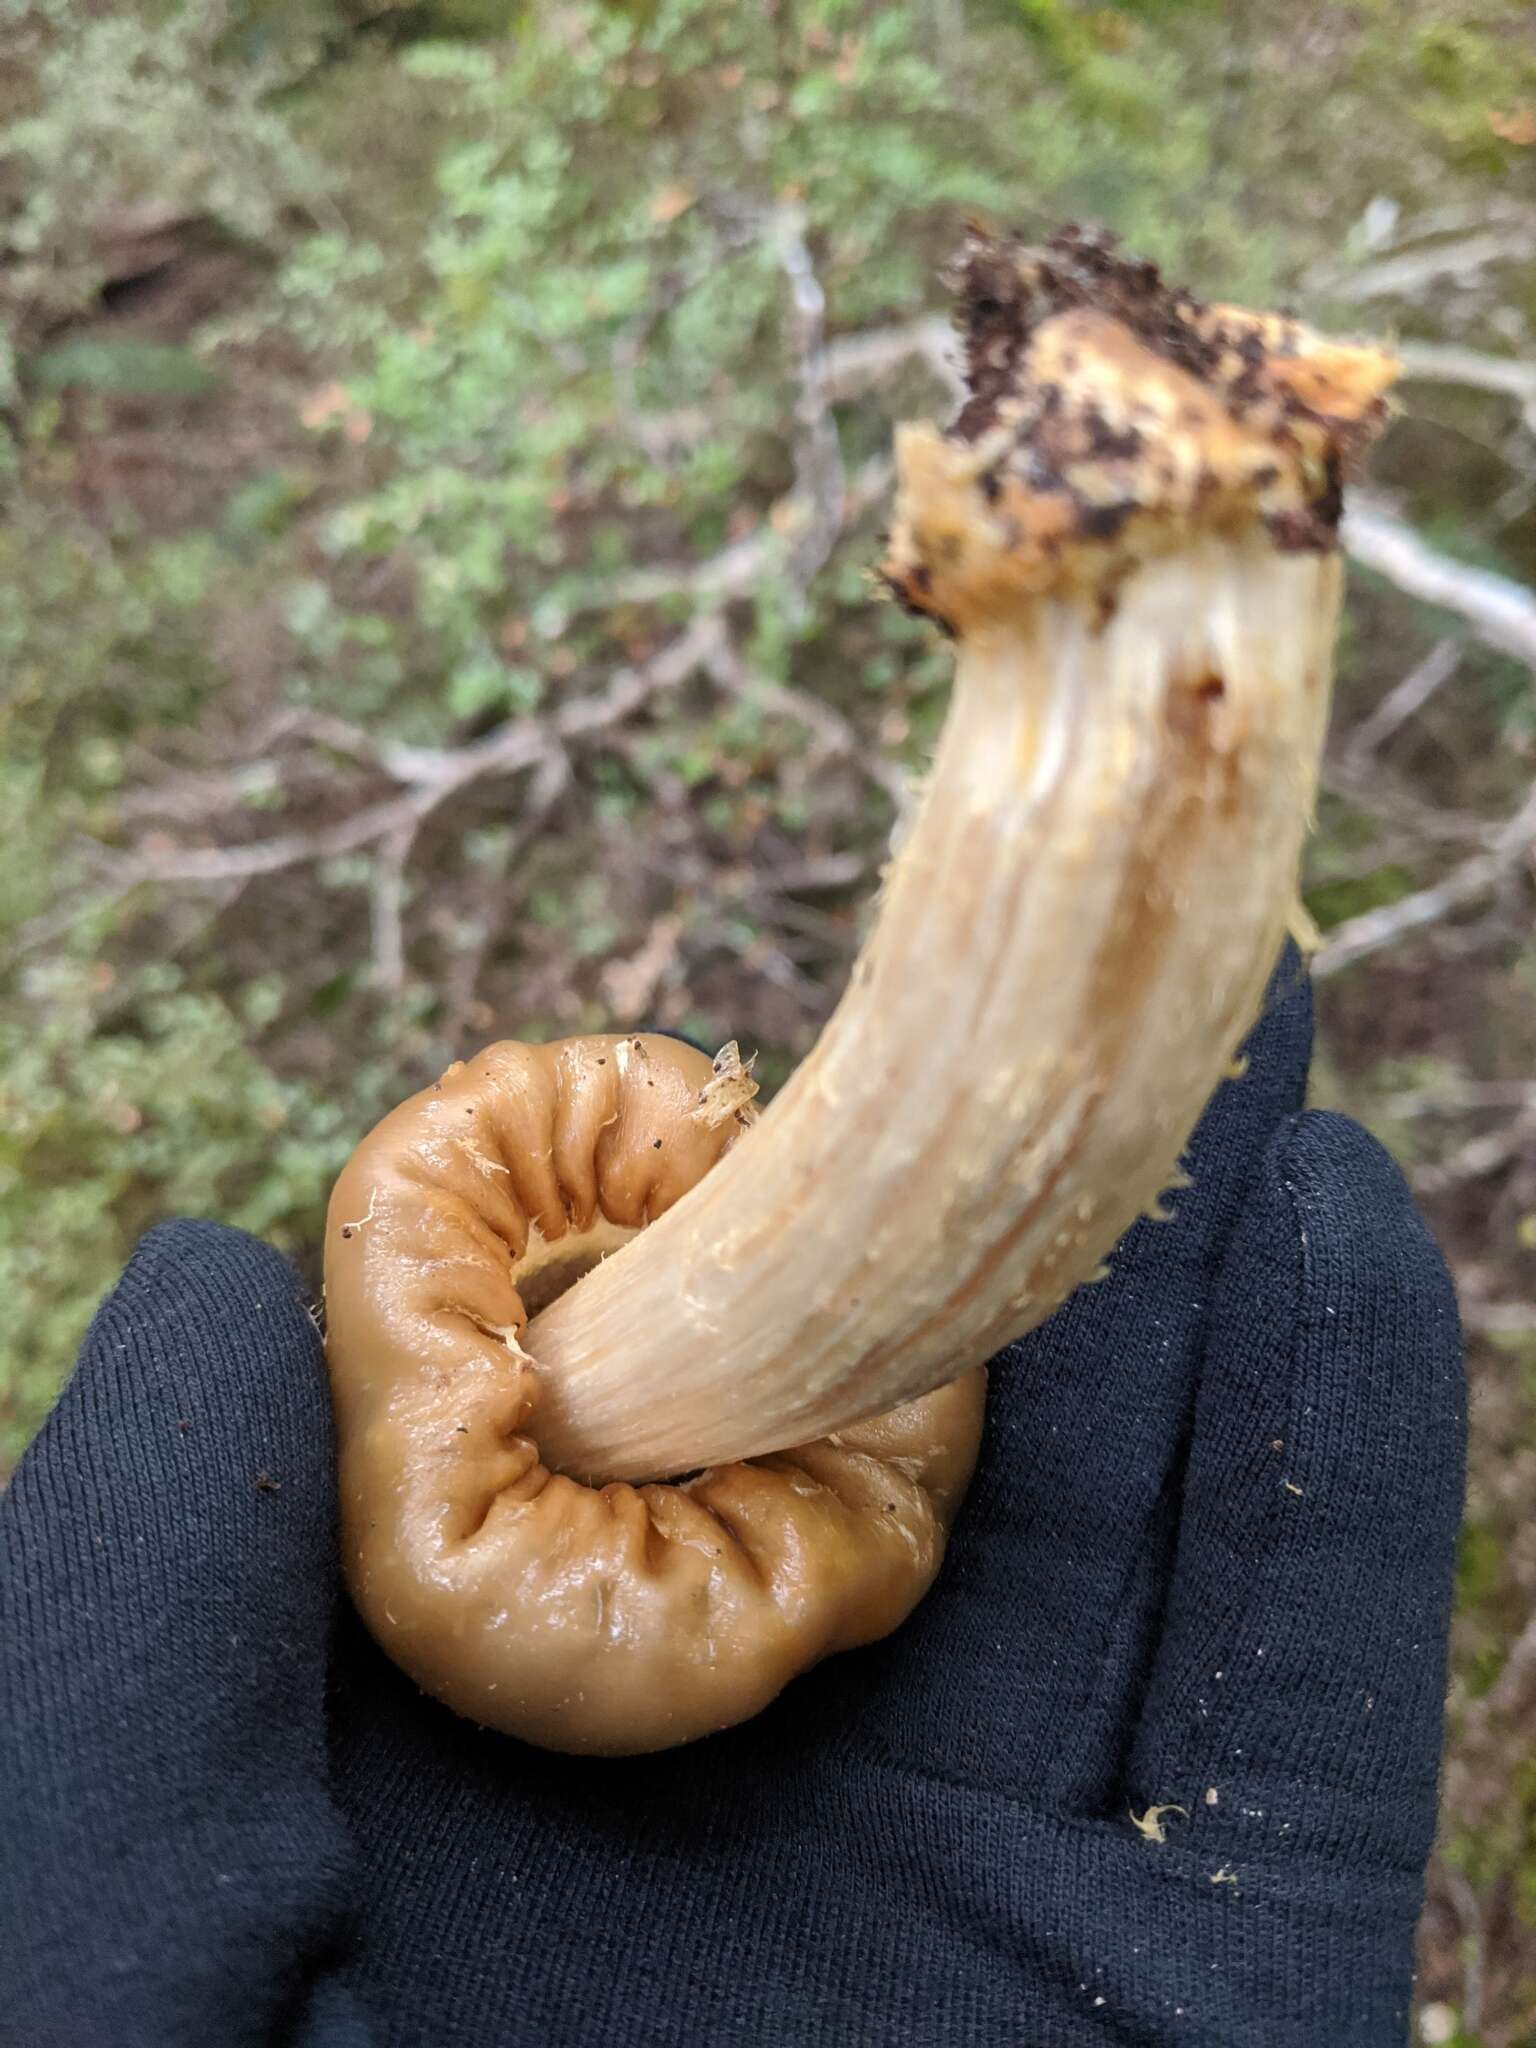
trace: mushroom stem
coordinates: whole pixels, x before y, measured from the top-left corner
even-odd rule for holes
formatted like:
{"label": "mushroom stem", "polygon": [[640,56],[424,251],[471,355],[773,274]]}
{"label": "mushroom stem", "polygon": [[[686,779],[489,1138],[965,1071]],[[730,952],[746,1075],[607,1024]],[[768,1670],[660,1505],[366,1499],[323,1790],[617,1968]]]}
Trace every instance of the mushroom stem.
{"label": "mushroom stem", "polygon": [[1376,350],[1330,344],[1289,319],[1201,305],[1099,237],[1066,230],[1042,250],[973,232],[958,267],[971,399],[947,435],[916,425],[899,430],[897,520],[885,578],[908,607],[934,615],[959,641],[953,701],[919,817],[889,876],[879,920],[821,1042],[763,1117],[673,1209],[531,1321],[522,1339],[541,1379],[538,1442],[549,1464],[582,1478],[641,1478],[747,1457],[823,1435],[942,1385],[1046,1317],[1175,1177],[1180,1148],[1250,1025],[1292,912],[1326,714],[1341,578],[1335,542],[1343,475],[1380,426],[1395,365]]}
{"label": "mushroom stem", "polygon": [[540,1372],[539,1442],[546,1462],[577,1475],[632,1479],[749,1456],[825,1434],[943,1384],[1036,1323],[1085,1279],[1168,1183],[1192,1126],[1253,1018],[1288,922],[1324,720],[1341,573],[1333,555],[1280,554],[1264,536],[1198,542],[1132,572],[1104,623],[1091,597],[1044,598],[961,639],[950,711],[920,815],[889,879],[878,922],[822,1040],[760,1120],[684,1200],[532,1321],[523,1339]]}

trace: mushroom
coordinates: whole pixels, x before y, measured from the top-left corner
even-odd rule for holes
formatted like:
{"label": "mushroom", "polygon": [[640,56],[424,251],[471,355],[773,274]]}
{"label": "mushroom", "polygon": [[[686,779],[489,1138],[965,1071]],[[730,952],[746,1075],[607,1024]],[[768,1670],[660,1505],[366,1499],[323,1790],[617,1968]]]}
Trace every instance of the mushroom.
{"label": "mushroom", "polygon": [[1200,304],[1102,237],[1066,229],[1041,249],[973,230],[956,265],[971,396],[952,428],[902,427],[887,585],[956,640],[954,694],[932,774],[843,999],[813,1052],[760,1118],[734,1047],[718,1061],[650,1035],[493,1047],[396,1111],[361,1146],[336,1186],[327,1232],[328,1351],[339,1430],[345,1574],[370,1629],[405,1670],[463,1714],[554,1749],[625,1753],[681,1742],[755,1713],[801,1668],[895,1628],[931,1583],[977,1451],[986,1360],[1093,1277],[1126,1228],[1173,1183],[1188,1134],[1252,1022],[1289,921],[1325,722],[1341,579],[1336,543],[1342,482],[1380,426],[1395,365],[1377,350],[1326,342],[1292,319]]}

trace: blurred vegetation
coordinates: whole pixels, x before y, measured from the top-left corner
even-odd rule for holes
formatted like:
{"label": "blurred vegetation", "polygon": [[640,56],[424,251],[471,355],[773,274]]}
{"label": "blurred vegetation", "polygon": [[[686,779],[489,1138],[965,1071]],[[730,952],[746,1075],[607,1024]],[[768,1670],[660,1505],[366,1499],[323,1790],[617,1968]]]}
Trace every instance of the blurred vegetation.
{"label": "blurred vegetation", "polygon": [[[1273,9],[1254,0],[769,0],[749,9],[675,0],[515,9],[498,0],[0,0],[0,835],[0,1293],[7,1305],[0,1464],[25,1443],[139,1231],[171,1212],[217,1214],[310,1259],[330,1178],[379,1110],[477,1042],[648,1021],[757,1044],[769,1082],[791,1069],[835,997],[903,794],[941,718],[946,663],[924,632],[870,598],[891,418],[949,404],[931,344],[942,264],[966,215],[1040,228],[1067,216],[1104,222],[1200,289],[1398,334],[1427,352],[1375,472],[1387,505],[1444,559],[1536,582],[1536,384],[1479,366],[1536,364],[1536,23],[1517,0],[1374,0]],[[1536,1762],[1520,1732],[1536,1711],[1536,960],[1528,843],[1443,910],[1352,953],[1366,927],[1492,846],[1536,779],[1531,673],[1455,604],[1431,612],[1385,575],[1357,573],[1309,905],[1341,950],[1323,957],[1320,1094],[1373,1124],[1404,1160],[1459,1270],[1478,1390],[1444,1840],[1425,1921],[1422,2038],[1512,2048],[1536,2038]],[[1390,732],[1363,721],[1415,672],[1419,694]]]}

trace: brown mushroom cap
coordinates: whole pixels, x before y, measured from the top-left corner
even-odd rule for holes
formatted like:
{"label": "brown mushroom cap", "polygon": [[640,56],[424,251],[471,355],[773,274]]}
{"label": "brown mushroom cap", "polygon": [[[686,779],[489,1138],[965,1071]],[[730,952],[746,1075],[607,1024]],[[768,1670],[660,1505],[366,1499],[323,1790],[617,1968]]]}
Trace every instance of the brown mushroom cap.
{"label": "brown mushroom cap", "polygon": [[332,1194],[326,1244],[327,1347],[340,1442],[343,1561],[349,1589],[376,1639],[429,1691],[472,1719],[559,1751],[627,1754],[676,1744],[751,1716],[807,1665],[895,1628],[930,1585],[977,1452],[984,1372],[802,1448],[709,1469],[679,1483],[591,1487],[540,1462],[538,1372],[518,1341],[531,1313],[684,1196],[735,1141],[741,1123],[717,1112],[718,1078],[705,1055],[666,1037],[625,1035],[491,1047],[388,1115],[355,1153]]}

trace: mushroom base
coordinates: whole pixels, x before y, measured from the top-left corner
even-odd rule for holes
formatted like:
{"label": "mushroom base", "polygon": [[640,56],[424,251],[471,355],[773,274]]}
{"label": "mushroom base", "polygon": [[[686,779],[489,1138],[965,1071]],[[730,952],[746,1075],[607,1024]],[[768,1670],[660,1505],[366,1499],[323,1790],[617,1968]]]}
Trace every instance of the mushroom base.
{"label": "mushroom base", "polygon": [[[714,1071],[703,1055],[670,1039],[630,1037],[494,1047],[397,1110],[360,1146],[334,1191],[327,1237],[328,1354],[340,1442],[343,1569],[355,1603],[383,1648],[429,1692],[472,1719],[557,1751],[621,1754],[669,1747],[746,1719],[819,1658],[889,1633],[932,1583],[975,1459],[982,1419],[983,1373],[820,1440],[664,1483],[590,1485],[549,1467],[539,1448],[547,1373],[522,1344],[529,1316],[646,1230],[729,1150],[743,1126],[697,1113]],[[652,1380],[651,1399],[666,1402],[665,1373]]]}

